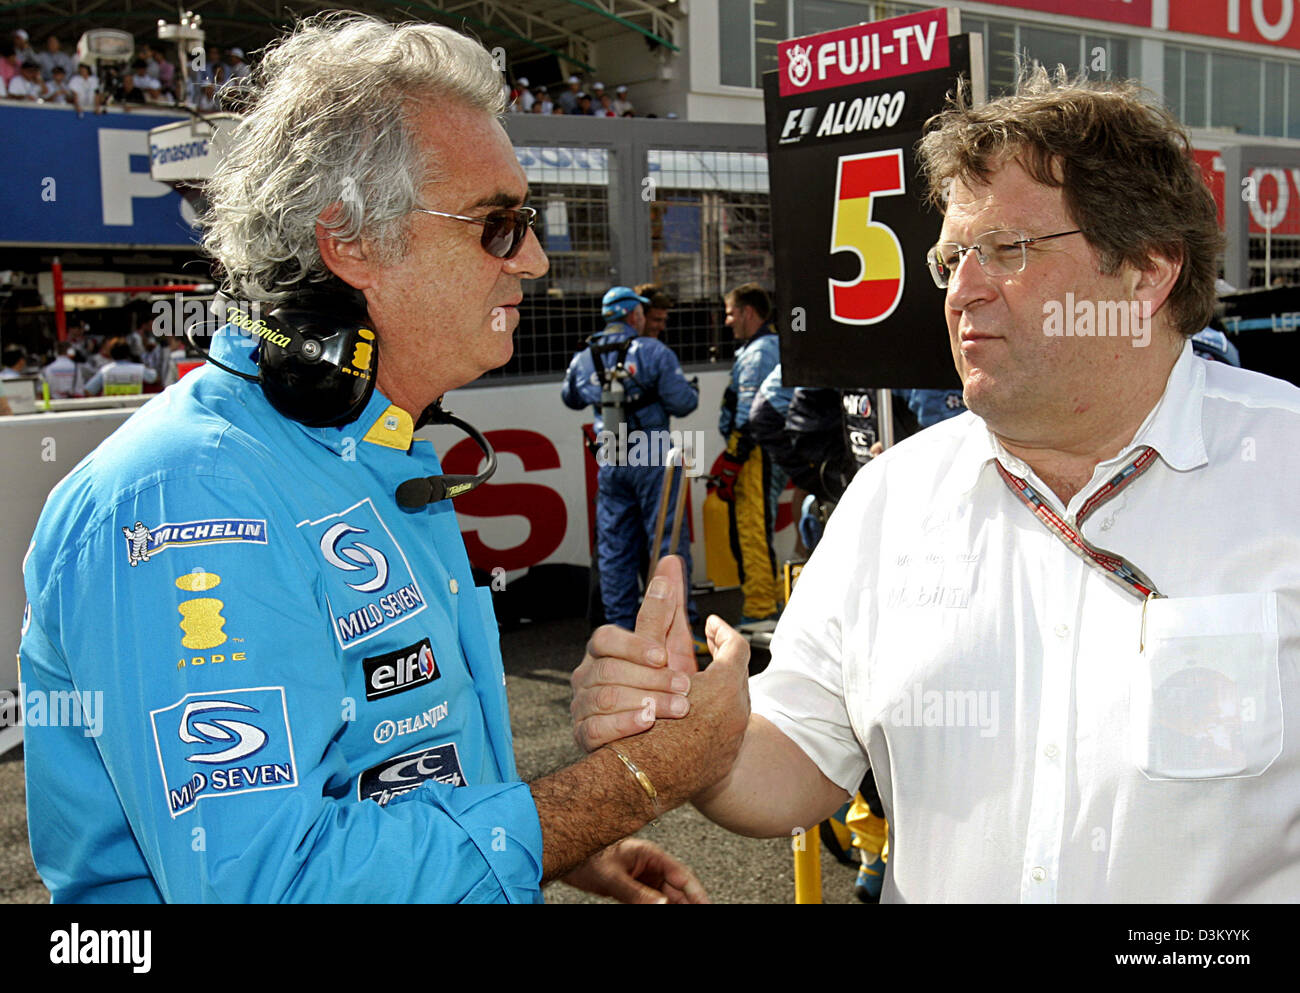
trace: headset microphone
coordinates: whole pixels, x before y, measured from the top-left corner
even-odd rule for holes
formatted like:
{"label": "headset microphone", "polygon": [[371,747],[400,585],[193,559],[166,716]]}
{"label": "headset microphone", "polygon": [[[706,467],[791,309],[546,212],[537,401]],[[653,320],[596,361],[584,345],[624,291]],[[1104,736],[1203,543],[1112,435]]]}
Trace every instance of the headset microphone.
{"label": "headset microphone", "polygon": [[491,478],[498,467],[496,453],[483,435],[471,425],[441,408],[441,399],[426,410],[417,427],[430,423],[448,423],[467,433],[487,458],[488,464],[482,472],[476,475],[441,475],[408,479],[398,486],[395,496],[400,507],[410,510],[419,510],[432,503],[445,499],[452,499],[469,491]]}
{"label": "headset microphone", "polygon": [[[207,354],[207,361],[236,376],[259,384],[267,400],[280,414],[311,427],[341,426],[355,421],[369,403],[375,387],[378,361],[377,341],[367,313],[364,295],[336,279],[303,287],[276,305],[264,319],[232,306],[223,294],[215,310],[231,324],[259,340],[254,354],[259,367],[257,376],[232,368]],[[484,436],[468,423],[441,409],[441,398],[424,412],[415,428],[431,423],[451,424],[469,435],[488,459],[487,467],[478,475],[441,475],[408,479],[397,487],[396,500],[403,509],[418,510],[443,499],[454,499],[488,480],[496,471],[498,458]],[[190,329],[186,329],[187,340],[200,352]]]}

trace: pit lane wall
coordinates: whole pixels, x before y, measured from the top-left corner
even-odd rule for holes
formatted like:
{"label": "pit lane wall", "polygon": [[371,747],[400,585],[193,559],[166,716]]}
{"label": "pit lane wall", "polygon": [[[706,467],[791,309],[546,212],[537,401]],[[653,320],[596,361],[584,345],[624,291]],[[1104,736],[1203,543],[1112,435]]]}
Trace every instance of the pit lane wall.
{"label": "pit lane wall", "polygon": [[[576,412],[562,406],[559,381],[461,390],[448,394],[444,406],[483,431],[499,453],[499,468],[494,478],[455,503],[472,564],[495,578],[498,589],[520,583],[534,567],[545,565],[587,566],[590,561],[589,492],[594,492],[594,463],[584,447],[580,428],[591,421],[590,411]],[[0,502],[5,527],[0,532],[0,689],[18,686],[16,659],[24,604],[21,563],[49,490],[134,411],[130,408],[29,414],[0,418],[0,464],[6,467]],[[717,413],[728,376],[724,367],[699,373],[701,400],[693,415],[672,420],[673,430],[698,433],[705,473],[724,449],[716,427]],[[477,472],[481,456],[473,443],[453,427],[424,428],[418,436],[432,438],[448,473]],[[706,580],[703,518],[704,482],[697,478],[689,492],[694,580]],[[786,509],[779,520],[778,553],[787,556],[793,545],[793,532]]]}

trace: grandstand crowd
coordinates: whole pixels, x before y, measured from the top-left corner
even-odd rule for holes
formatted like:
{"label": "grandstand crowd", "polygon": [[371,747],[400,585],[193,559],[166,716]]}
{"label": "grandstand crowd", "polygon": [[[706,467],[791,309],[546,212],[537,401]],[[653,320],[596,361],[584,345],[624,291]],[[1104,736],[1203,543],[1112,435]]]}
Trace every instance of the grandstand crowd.
{"label": "grandstand crowd", "polygon": [[[188,105],[204,113],[223,109],[222,92],[253,71],[241,47],[212,47],[191,62],[192,73],[183,73],[156,44],[139,43],[129,63],[97,73],[94,65],[79,61],[76,53],[67,51],[56,34],[47,36],[40,51],[33,47],[29,33],[20,27],[0,41],[0,98],[73,106],[79,113],[100,112],[113,105]],[[577,75],[552,87],[531,84],[527,77],[515,77],[507,87],[506,99],[510,112],[608,117],[637,117],[625,84],[608,91],[601,81],[593,81],[587,89]]]}

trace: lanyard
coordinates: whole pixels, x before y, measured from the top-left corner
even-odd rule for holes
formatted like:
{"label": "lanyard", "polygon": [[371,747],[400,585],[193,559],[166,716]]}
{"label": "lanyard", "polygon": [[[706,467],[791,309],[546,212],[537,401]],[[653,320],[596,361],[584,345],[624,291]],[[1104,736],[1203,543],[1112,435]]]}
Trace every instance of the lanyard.
{"label": "lanyard", "polygon": [[1103,570],[1107,576],[1131,594],[1145,601],[1154,596],[1160,596],[1153,583],[1135,566],[1092,545],[1081,534],[1082,522],[1099,506],[1111,498],[1149,467],[1156,458],[1155,449],[1145,446],[1083,504],[1077,517],[1078,530],[1072,528],[1056,514],[1025,480],[1011,474],[995,459],[995,464],[1004,482],[1041,521],[1074,552],[1087,562]]}

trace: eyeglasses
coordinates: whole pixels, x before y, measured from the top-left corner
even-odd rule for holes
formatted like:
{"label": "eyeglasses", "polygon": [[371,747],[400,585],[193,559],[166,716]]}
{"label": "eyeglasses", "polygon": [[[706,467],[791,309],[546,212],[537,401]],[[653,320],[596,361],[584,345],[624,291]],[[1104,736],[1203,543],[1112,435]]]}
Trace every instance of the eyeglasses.
{"label": "eyeglasses", "polygon": [[1024,270],[1027,263],[1026,246],[1039,242],[1082,232],[1077,229],[1033,238],[1025,238],[1022,233],[1010,230],[997,230],[986,232],[971,247],[952,242],[939,242],[927,252],[927,263],[934,282],[940,288],[946,288],[967,252],[974,250],[980,266],[987,275],[996,276],[1014,275]]}
{"label": "eyeglasses", "polygon": [[534,208],[500,209],[494,210],[482,217],[467,216],[414,206],[413,211],[482,225],[484,229],[481,239],[482,247],[492,256],[505,260],[511,259],[518,253],[529,230],[536,222],[537,212]]}

